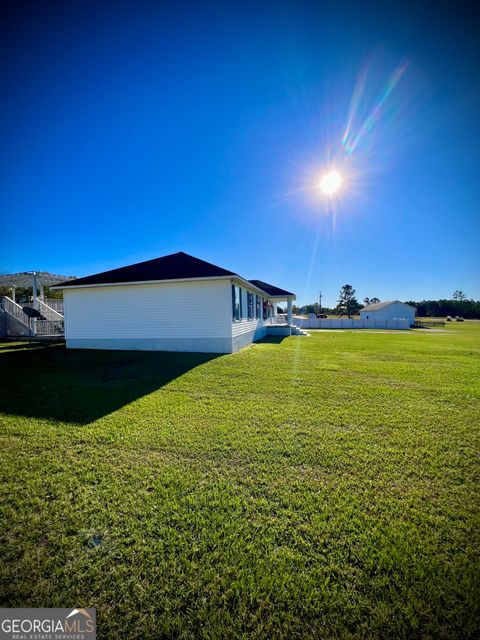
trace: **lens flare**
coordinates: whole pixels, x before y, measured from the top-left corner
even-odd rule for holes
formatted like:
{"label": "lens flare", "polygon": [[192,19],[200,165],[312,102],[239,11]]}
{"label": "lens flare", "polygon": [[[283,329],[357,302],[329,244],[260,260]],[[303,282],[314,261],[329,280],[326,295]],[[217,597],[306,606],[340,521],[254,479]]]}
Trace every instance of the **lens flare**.
{"label": "lens flare", "polygon": [[353,92],[344,132],[342,139],[342,145],[348,155],[353,154],[359,145],[366,140],[373,130],[381,116],[383,110],[393,91],[406,71],[409,65],[408,61],[405,61],[396,67],[379,94],[367,117],[360,123],[355,126],[355,124],[367,83],[368,68],[365,68],[360,74]]}
{"label": "lens flare", "polygon": [[338,171],[332,170],[325,174],[322,178],[319,184],[320,189],[325,195],[330,196],[334,194],[341,187],[342,183],[342,177]]}

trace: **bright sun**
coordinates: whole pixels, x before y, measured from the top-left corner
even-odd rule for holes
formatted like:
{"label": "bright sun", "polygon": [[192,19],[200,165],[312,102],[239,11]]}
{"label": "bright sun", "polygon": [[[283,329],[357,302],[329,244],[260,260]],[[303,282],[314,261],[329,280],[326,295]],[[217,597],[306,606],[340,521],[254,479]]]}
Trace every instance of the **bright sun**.
{"label": "bright sun", "polygon": [[333,170],[324,175],[321,180],[319,184],[320,189],[324,194],[329,196],[334,194],[340,187],[342,183],[342,177],[337,171]]}

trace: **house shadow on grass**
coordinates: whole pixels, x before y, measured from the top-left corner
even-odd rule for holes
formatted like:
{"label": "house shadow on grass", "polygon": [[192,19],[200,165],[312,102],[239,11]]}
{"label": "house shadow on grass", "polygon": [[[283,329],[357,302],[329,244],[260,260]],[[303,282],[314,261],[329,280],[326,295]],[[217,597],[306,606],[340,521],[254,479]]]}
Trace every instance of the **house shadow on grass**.
{"label": "house shadow on grass", "polygon": [[78,350],[67,350],[64,345],[52,345],[32,344],[30,348],[15,345],[1,344],[0,349],[0,411],[7,414],[81,424],[85,425],[119,409],[123,406],[162,387],[191,370],[216,358],[222,354],[161,352]]}
{"label": "house shadow on grass", "polygon": [[256,341],[255,344],[279,344],[283,342],[289,336],[281,335],[268,335],[263,338]]}

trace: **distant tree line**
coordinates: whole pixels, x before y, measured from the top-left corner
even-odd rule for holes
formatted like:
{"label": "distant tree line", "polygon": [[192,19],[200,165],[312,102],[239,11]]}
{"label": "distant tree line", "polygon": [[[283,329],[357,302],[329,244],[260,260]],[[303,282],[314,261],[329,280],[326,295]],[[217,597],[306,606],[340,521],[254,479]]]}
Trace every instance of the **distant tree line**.
{"label": "distant tree line", "polygon": [[[464,292],[460,290],[455,290],[452,295],[452,299],[429,300],[417,301],[405,301],[408,304],[417,308],[417,316],[422,317],[433,317],[460,316],[467,319],[480,319],[480,301],[476,301],[472,299],[468,300]],[[293,305],[293,314],[304,314],[314,313],[317,315],[321,313],[332,315],[354,315],[366,306],[380,302],[380,299],[376,297],[369,298],[369,297],[364,298],[363,305],[359,303],[355,296],[355,290],[351,285],[347,284],[341,288],[336,308],[320,307],[317,302],[305,305],[301,307]]]}
{"label": "distant tree line", "polygon": [[439,300],[406,301],[407,304],[414,306],[417,310],[417,316],[422,317],[433,317],[460,316],[467,319],[480,319],[480,301],[470,300],[441,299]]}
{"label": "distant tree line", "polygon": [[321,313],[328,314],[330,315],[334,313],[334,309],[322,306],[321,310],[318,302],[315,302],[301,306],[293,305],[292,309],[294,314],[307,315],[310,313],[318,314]]}

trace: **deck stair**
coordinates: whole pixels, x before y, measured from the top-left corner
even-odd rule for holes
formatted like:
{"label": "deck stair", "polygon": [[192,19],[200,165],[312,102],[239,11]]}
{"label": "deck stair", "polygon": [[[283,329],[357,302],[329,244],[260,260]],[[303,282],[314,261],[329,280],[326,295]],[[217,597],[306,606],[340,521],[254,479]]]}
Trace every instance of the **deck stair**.
{"label": "deck stair", "polygon": [[3,296],[0,300],[0,306],[5,318],[6,330],[6,335],[10,337],[28,337],[31,331],[32,335],[62,336],[64,332],[64,319],[63,315],[40,299],[36,299],[34,305],[41,315],[38,320],[32,320],[29,327],[29,319],[23,310],[22,306],[17,303],[7,296]]}
{"label": "deck stair", "polygon": [[296,325],[292,323],[288,324],[288,319],[286,314],[279,314],[271,319],[271,326],[277,328],[281,327],[290,329],[290,335],[303,336],[309,336],[308,332],[305,331]]}
{"label": "deck stair", "polygon": [[29,337],[29,325],[28,316],[23,311],[22,307],[7,296],[3,296],[1,299],[1,306],[6,318],[6,332],[8,336]]}
{"label": "deck stair", "polygon": [[64,317],[61,313],[50,306],[40,299],[36,299],[36,307],[41,314],[45,320],[58,321],[63,322]]}
{"label": "deck stair", "polygon": [[303,336],[307,336],[310,335],[306,331],[295,325],[291,325],[291,335]]}
{"label": "deck stair", "polygon": [[286,322],[280,322],[277,320],[267,325],[267,335],[288,336],[309,336],[308,332],[293,324],[289,324]]}

